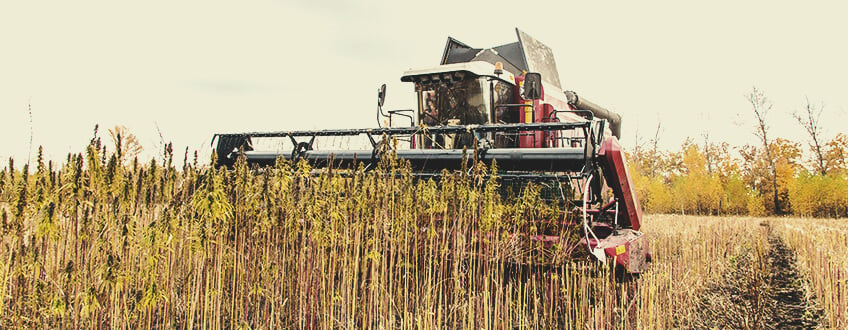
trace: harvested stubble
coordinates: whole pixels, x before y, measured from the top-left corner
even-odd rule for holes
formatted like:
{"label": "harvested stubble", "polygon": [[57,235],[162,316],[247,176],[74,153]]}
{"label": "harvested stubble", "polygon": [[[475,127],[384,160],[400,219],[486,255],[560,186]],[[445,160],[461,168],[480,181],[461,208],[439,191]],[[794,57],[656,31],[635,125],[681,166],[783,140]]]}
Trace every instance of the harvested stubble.
{"label": "harvested stubble", "polygon": [[689,328],[703,326],[703,300],[708,291],[734,268],[734,257],[762,244],[761,229],[757,221],[746,219],[687,216],[656,215],[649,218],[645,227],[646,233],[651,239],[651,247],[654,254],[654,261],[649,272],[642,275],[639,281],[639,291],[637,307],[638,321],[637,328]]}
{"label": "harvested stubble", "polygon": [[0,248],[0,326],[81,327],[128,325],[142,327],[379,328],[663,328],[687,326],[695,315],[697,298],[709,282],[727,270],[726,258],[755,237],[755,222],[702,218],[659,217],[646,219],[655,261],[652,269],[637,280],[615,284],[606,268],[590,262],[568,263],[558,268],[512,263],[512,232],[535,231],[532,220],[558,215],[557,207],[541,203],[537,189],[527,189],[514,201],[503,201],[494,181],[484,181],[478,176],[447,176],[441,182],[423,181],[414,183],[407,170],[390,164],[366,174],[359,170],[344,176],[337,171],[315,177],[306,165],[281,162],[274,168],[253,172],[241,163],[232,171],[188,166],[179,171],[172,166],[169,153],[164,164],[120,166],[120,161],[92,144],[86,155],[71,155],[61,168],[40,164],[32,176],[9,165],[2,175],[2,244]]}
{"label": "harvested stubble", "polygon": [[790,218],[784,219],[772,220],[774,227],[796,253],[799,268],[805,280],[802,284],[807,286],[807,301],[813,296],[816,307],[823,311],[822,324],[830,328],[841,329],[848,327],[848,254],[848,222],[843,219],[825,219]]}

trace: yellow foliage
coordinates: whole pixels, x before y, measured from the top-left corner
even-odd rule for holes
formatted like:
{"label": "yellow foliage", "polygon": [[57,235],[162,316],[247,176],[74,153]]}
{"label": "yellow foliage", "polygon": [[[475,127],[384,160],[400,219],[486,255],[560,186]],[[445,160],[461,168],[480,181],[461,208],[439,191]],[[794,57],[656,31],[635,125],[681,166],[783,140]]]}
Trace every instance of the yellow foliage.
{"label": "yellow foliage", "polygon": [[768,196],[758,194],[755,190],[751,195],[748,196],[747,205],[748,215],[753,216],[762,216],[766,215],[766,209],[765,204],[770,202]]}
{"label": "yellow foliage", "polygon": [[838,174],[816,175],[804,172],[800,174],[790,183],[788,192],[789,198],[792,202],[792,210],[794,214],[804,216],[827,217],[841,217],[848,216],[848,187],[848,179],[843,175]]}
{"label": "yellow foliage", "polygon": [[749,194],[749,190],[745,185],[741,177],[736,174],[727,175],[724,185],[724,199],[721,206],[722,213],[738,215],[746,214],[748,210]]}
{"label": "yellow foliage", "polygon": [[[848,136],[841,133],[824,145],[827,174],[811,173],[801,165],[801,148],[799,143],[780,138],[771,141],[768,154],[761,147],[747,146],[740,149],[738,159],[730,156],[728,143],[706,143],[701,147],[688,138],[677,152],[661,152],[637,149],[630,157],[634,157],[630,170],[636,190],[645,211],[649,213],[665,213],[743,215],[761,216],[791,212],[797,215],[821,217],[848,217],[848,167],[845,160],[848,155]],[[775,183],[772,178],[776,178],[778,209],[774,207]],[[774,173],[767,154],[772,156]]]}
{"label": "yellow foliage", "polygon": [[673,212],[673,200],[671,192],[661,178],[655,177],[648,182],[647,190],[650,197],[650,211],[654,213],[669,213]]}

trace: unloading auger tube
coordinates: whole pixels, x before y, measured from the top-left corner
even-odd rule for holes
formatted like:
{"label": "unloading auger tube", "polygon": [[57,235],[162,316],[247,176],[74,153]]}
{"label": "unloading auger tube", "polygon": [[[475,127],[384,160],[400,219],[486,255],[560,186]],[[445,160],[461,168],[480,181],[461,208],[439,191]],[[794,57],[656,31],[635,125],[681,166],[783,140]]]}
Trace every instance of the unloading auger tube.
{"label": "unloading auger tube", "polygon": [[620,132],[621,128],[621,116],[614,112],[608,110],[584,98],[579,97],[577,93],[573,91],[564,91],[569,105],[578,110],[587,110],[592,112],[595,118],[606,119],[610,124],[610,129],[615,137],[620,140],[621,136]]}

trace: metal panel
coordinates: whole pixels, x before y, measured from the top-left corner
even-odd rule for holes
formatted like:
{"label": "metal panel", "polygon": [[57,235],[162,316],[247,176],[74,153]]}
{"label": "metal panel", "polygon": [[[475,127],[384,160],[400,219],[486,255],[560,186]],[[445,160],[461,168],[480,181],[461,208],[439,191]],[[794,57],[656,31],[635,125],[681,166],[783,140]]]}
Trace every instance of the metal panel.
{"label": "metal panel", "polygon": [[542,74],[543,80],[552,90],[561,90],[561,86],[559,75],[551,48],[524,32],[516,28],[516,32],[518,36],[520,44],[526,59],[528,71],[533,72],[538,72]]}
{"label": "metal panel", "polygon": [[507,44],[495,47],[493,49],[498,52],[499,55],[512,65],[516,67],[518,71],[515,75],[520,75],[521,71],[527,71],[526,62],[522,48],[518,42]]}
{"label": "metal panel", "polygon": [[494,65],[497,62],[503,62],[505,70],[517,76],[521,75],[523,71],[528,71],[523,50],[518,42],[503,45],[486,49],[480,48],[474,48],[453,38],[449,37],[446,44],[440,64],[442,65],[468,62],[475,61],[482,61],[490,63]]}
{"label": "metal panel", "polygon": [[495,63],[500,62],[504,65],[504,70],[516,76],[521,75],[522,71],[517,68],[495,51],[491,49],[487,49],[479,52],[473,59],[475,61],[481,61],[490,63],[494,65]]}
{"label": "metal panel", "polygon": [[624,205],[624,211],[620,215],[620,219],[624,221],[634,230],[638,230],[641,226],[642,212],[641,206],[625,162],[622,150],[620,145],[615,137],[609,137],[601,144],[601,148],[599,154],[603,168],[603,173],[608,186],[612,188],[616,198]]}
{"label": "metal panel", "polygon": [[481,49],[475,49],[451,37],[449,37],[440,63],[441,65],[467,62],[471,61],[474,57]]}

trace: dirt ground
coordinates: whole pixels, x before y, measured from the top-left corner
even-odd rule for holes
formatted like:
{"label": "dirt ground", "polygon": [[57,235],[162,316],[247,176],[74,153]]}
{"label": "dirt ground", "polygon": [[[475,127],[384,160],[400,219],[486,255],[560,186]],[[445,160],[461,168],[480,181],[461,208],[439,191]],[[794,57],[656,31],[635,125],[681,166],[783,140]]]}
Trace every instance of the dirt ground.
{"label": "dirt ground", "polygon": [[821,311],[815,307],[815,297],[808,297],[805,292],[803,279],[797,270],[795,254],[765,223],[763,229],[762,246],[749,246],[729,261],[734,265],[720,282],[712,285],[710,291],[705,294],[700,302],[700,318],[694,321],[695,328],[772,329],[808,329],[818,327]]}

